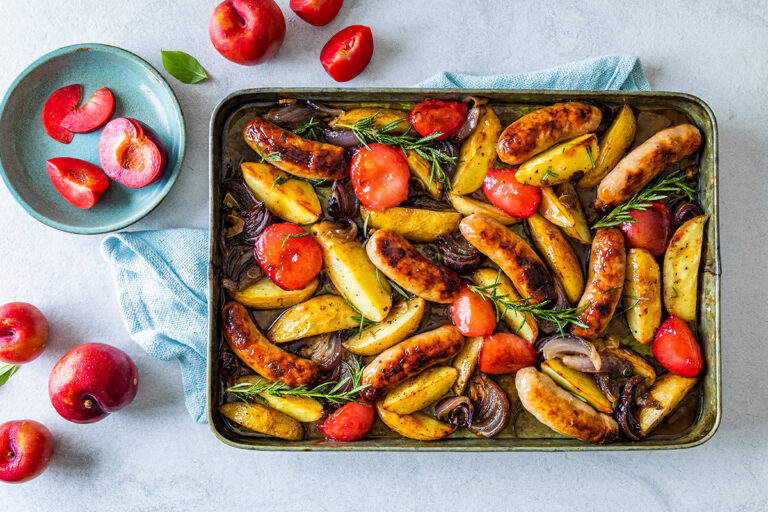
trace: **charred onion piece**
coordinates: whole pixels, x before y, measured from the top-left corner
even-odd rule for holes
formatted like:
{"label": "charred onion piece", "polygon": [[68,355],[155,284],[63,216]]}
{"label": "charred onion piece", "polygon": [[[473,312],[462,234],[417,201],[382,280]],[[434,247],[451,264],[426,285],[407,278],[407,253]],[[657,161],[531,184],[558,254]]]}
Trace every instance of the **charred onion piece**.
{"label": "charred onion piece", "polygon": [[317,365],[321,372],[327,373],[335,369],[341,363],[342,357],[342,341],[340,333],[338,332],[324,334],[300,340],[286,345],[287,350],[303,357],[309,359]]}
{"label": "charred onion piece", "polygon": [[565,365],[576,370],[587,373],[607,373],[613,377],[624,376],[629,374],[632,370],[631,365],[624,360],[615,356],[608,354],[600,354],[601,364],[600,369],[596,369],[594,363],[589,357],[581,355],[568,355],[562,356],[562,360]]}
{"label": "charred onion piece", "polygon": [[223,379],[227,381],[231,378],[236,376],[239,370],[239,363],[237,358],[231,350],[227,349],[223,349],[220,353],[219,363],[220,365],[220,373]]}
{"label": "charred onion piece", "polygon": [[468,111],[465,121],[459,130],[456,135],[457,140],[460,142],[466,139],[476,127],[480,116],[483,112],[485,107],[475,106]]}
{"label": "charred onion piece", "polygon": [[[454,139],[451,138],[446,140],[438,141],[435,143],[435,147],[440,150],[447,154],[448,156],[456,158],[459,152],[458,147]],[[444,172],[448,178],[452,178],[456,170],[456,164],[443,164],[442,168]]]}
{"label": "charred onion piece", "polygon": [[359,201],[352,187],[351,181],[334,180],[330,192],[328,202],[327,213],[334,218],[351,218],[355,216],[359,208]]}
{"label": "charred onion piece", "polygon": [[[571,307],[570,303],[561,284],[556,278],[554,281],[557,296],[555,304],[550,308],[555,310],[560,309],[566,309]],[[558,330],[558,327],[556,323],[537,319],[537,323],[540,330],[546,334],[550,334]]]}
{"label": "charred onion piece", "polygon": [[704,214],[703,209],[697,204],[689,202],[684,202],[677,206],[674,212],[674,221],[676,226],[679,227],[687,221],[693,218]]}
{"label": "charred onion piece", "polygon": [[343,129],[327,128],[323,130],[323,135],[328,143],[345,148],[351,148],[361,144],[359,139],[355,135],[353,131],[348,129]]}
{"label": "charred onion piece", "polygon": [[468,397],[464,396],[446,397],[435,406],[435,415],[438,420],[443,421],[451,425],[462,428],[466,428],[472,426],[472,419],[474,408]]}
{"label": "charred onion piece", "polygon": [[304,103],[289,103],[287,104],[281,104],[272,108],[265,114],[261,117],[266,120],[288,130],[294,130],[304,125],[312,119],[319,120],[320,113],[316,109],[309,105]]}
{"label": "charred onion piece", "polygon": [[468,394],[474,409],[469,431],[487,438],[493,437],[503,430],[510,418],[510,406],[508,398],[504,391],[492,380],[482,373],[477,373],[468,384]]}
{"label": "charred onion piece", "polygon": [[438,237],[436,243],[440,251],[444,265],[461,274],[467,274],[479,268],[484,259],[483,254],[478,250],[463,237],[459,231]]}
{"label": "charred onion piece", "polygon": [[602,359],[594,345],[590,342],[580,337],[573,334],[558,335],[560,334],[541,339],[538,343],[538,349],[542,354],[545,360],[547,360],[559,357],[563,359],[564,364],[567,364],[564,356],[582,356],[589,362],[594,371],[601,371],[602,365]]}
{"label": "charred onion piece", "polygon": [[622,392],[615,415],[621,432],[627,439],[634,441],[640,440],[640,436],[636,433],[638,430],[637,420],[632,413],[631,408],[633,404],[638,387],[643,381],[643,377],[636,375],[629,379]]}
{"label": "charred onion piece", "polygon": [[620,391],[618,382],[606,373],[595,373],[594,378],[600,389],[606,397],[611,403],[615,407]]}

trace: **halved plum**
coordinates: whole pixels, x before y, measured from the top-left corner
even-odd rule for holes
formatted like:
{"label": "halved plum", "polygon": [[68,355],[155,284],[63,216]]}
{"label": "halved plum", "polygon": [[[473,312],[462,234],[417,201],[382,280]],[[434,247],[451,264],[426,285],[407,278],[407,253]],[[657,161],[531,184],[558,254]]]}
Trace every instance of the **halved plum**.
{"label": "halved plum", "polygon": [[44,128],[48,135],[55,140],[67,144],[70,142],[73,136],[73,132],[65,128],[61,124],[65,117],[75,110],[81,98],[81,86],[78,84],[72,84],[56,90],[49,97],[44,104],[42,114],[42,120]]}
{"label": "halved plum", "polygon": [[79,159],[64,157],[49,159],[46,164],[49,177],[54,186],[63,197],[74,206],[84,209],[90,208],[98,201],[109,186],[108,176],[98,167],[88,162]]}
{"label": "halved plum", "polygon": [[140,188],[150,185],[162,177],[167,165],[167,159],[165,149],[149,127],[136,120],[128,118],[115,118],[107,124],[101,134],[98,147],[100,163],[105,173],[111,178],[119,183],[132,188]]}
{"label": "halved plum", "polygon": [[65,129],[75,133],[86,133],[91,132],[99,128],[103,125],[111,118],[114,113],[115,107],[115,100],[111,91],[107,88],[101,88],[94,93],[81,107],[71,111],[65,116],[61,122],[61,126]]}

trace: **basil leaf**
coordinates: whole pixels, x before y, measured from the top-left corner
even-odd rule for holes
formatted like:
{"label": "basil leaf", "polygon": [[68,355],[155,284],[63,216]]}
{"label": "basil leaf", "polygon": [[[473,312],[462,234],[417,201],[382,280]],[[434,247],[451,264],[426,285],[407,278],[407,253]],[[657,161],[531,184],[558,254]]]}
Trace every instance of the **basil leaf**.
{"label": "basil leaf", "polygon": [[204,69],[194,57],[182,51],[167,51],[161,50],[163,65],[167,72],[182,82],[188,84],[193,84],[204,80],[208,75]]}
{"label": "basil leaf", "polygon": [[19,366],[14,364],[7,364],[0,366],[0,386],[6,383],[9,378],[19,369]]}

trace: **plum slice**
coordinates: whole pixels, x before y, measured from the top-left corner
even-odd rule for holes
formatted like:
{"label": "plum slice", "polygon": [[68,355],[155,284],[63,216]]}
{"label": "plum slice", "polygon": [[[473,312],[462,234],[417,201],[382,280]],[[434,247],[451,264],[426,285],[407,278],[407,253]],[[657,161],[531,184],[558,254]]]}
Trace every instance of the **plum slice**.
{"label": "plum slice", "polygon": [[70,111],[61,122],[61,126],[65,129],[75,133],[86,133],[91,132],[101,127],[111,118],[114,113],[115,107],[115,100],[111,91],[107,88],[101,88],[94,93],[81,107]]}
{"label": "plum slice", "polygon": [[70,142],[73,136],[73,132],[63,127],[61,123],[67,115],[76,109],[81,97],[81,86],[78,84],[72,84],[56,90],[49,97],[44,104],[42,114],[42,120],[44,128],[48,135],[55,140],[67,144]]}
{"label": "plum slice", "polygon": [[98,167],[86,161],[73,158],[62,157],[50,159],[46,163],[48,175],[57,191],[72,205],[82,209],[90,208],[98,201],[109,186],[109,180],[105,173]]}
{"label": "plum slice", "polygon": [[141,188],[151,184],[161,178],[166,168],[167,162],[166,153],[159,140],[150,129],[138,121],[130,118],[115,118],[107,124],[101,134],[98,147],[100,164],[105,173],[111,178],[119,183],[132,188]]}

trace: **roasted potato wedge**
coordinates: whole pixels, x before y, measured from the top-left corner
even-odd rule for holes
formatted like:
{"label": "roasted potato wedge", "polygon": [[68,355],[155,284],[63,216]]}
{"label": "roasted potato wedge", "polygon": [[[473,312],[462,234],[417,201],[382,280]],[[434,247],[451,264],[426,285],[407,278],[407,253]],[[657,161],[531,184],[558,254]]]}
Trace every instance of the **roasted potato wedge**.
{"label": "roasted potato wedge", "polygon": [[412,175],[418,179],[424,186],[429,195],[435,199],[440,200],[443,195],[443,189],[441,181],[435,176],[431,176],[431,166],[429,162],[413,150],[408,150],[406,159]]}
{"label": "roasted potato wedge", "polygon": [[302,289],[296,290],[284,290],[277,285],[268,277],[264,277],[252,285],[239,292],[229,292],[233,299],[250,308],[259,309],[281,309],[293,306],[310,298],[315,292],[319,283],[318,279],[315,279]]}
{"label": "roasted potato wedge", "polygon": [[587,171],[595,167],[595,160],[599,154],[599,148],[596,134],[587,134],[566,141],[551,148],[533,157],[520,165],[514,177],[521,183],[536,186],[551,186],[581,177]]}
{"label": "roasted potato wedge", "polygon": [[466,386],[476,367],[478,362],[478,355],[483,341],[483,337],[466,338],[464,346],[461,350],[454,358],[452,365],[458,372],[456,380],[453,386],[453,392],[457,395],[462,395]]}
{"label": "roasted potato wedge", "polygon": [[569,301],[573,304],[578,302],[584,290],[584,278],[580,263],[570,244],[556,226],[537,213],[527,219],[527,223],[530,235],[535,247],[542,256],[552,272],[560,282]]}
{"label": "roasted potato wedge", "polygon": [[[271,408],[283,413],[300,422],[309,422],[318,421],[323,415],[323,405],[318,401],[308,397],[296,396],[284,396],[280,397],[261,392],[259,396],[265,400]],[[257,375],[250,375],[236,379],[235,384],[258,384],[271,382]]]}
{"label": "roasted potato wedge", "polygon": [[234,402],[225,404],[220,409],[221,414],[232,421],[251,430],[283,439],[293,441],[301,440],[305,434],[300,422],[283,413],[259,403]]}
{"label": "roasted potato wedge", "polygon": [[567,213],[569,217],[573,219],[573,225],[567,226],[561,226],[564,233],[573,240],[582,244],[588,245],[592,243],[592,233],[588,225],[577,191],[571,182],[567,182],[555,186],[554,191],[558,199],[558,203]]}
{"label": "roasted potato wedge", "polygon": [[602,353],[612,355],[627,362],[632,366],[634,374],[645,378],[647,386],[651,386],[656,380],[656,373],[652,365],[641,356],[633,350],[627,347],[620,346],[615,348],[607,348],[600,352]]}
{"label": "roasted potato wedge", "polygon": [[455,431],[457,427],[438,421],[432,417],[420,412],[404,415],[400,415],[394,412],[384,409],[380,401],[376,403],[376,410],[379,417],[384,424],[392,430],[404,437],[416,440],[428,441],[439,440],[449,435]]}
{"label": "roasted potato wedge", "polygon": [[625,314],[628,325],[635,339],[644,344],[649,343],[653,338],[661,322],[661,272],[658,264],[652,254],[644,248],[631,248],[627,254],[626,275],[623,296],[623,306],[628,309]]}
{"label": "roasted potato wedge", "polygon": [[553,187],[541,186],[542,196],[541,202],[539,206],[538,213],[555,225],[562,228],[567,228],[575,226],[575,219],[571,211],[562,204],[558,195],[555,191]]}
{"label": "roasted potato wedge", "polygon": [[663,290],[664,304],[669,313],[688,322],[696,319],[698,272],[702,249],[704,224],[707,216],[702,215],[689,220],[679,227],[673,235],[664,256],[663,269]]}
{"label": "roasted potato wedge", "polygon": [[636,416],[639,426],[641,435],[645,436],[653,430],[669,413],[673,411],[686,395],[694,386],[698,382],[698,378],[690,378],[679,376],[671,373],[667,373],[658,378],[658,379],[649,391],[650,396],[658,402],[660,408],[657,408],[656,404],[651,403],[643,406],[637,411]]}
{"label": "roasted potato wedge", "polygon": [[397,207],[390,208],[382,212],[370,211],[361,205],[360,212],[363,219],[368,218],[368,226],[380,229],[392,230],[400,234],[409,241],[418,242],[432,242],[440,236],[455,232],[462,217],[460,213],[449,211],[441,211],[411,208]]}
{"label": "roasted potato wedge", "polygon": [[606,396],[602,392],[592,377],[588,374],[576,370],[564,365],[560,359],[550,359],[541,363],[541,371],[548,375],[559,385],[565,389],[577,395],[598,411],[610,414],[613,412],[613,406]]}
{"label": "roasted potato wedge", "polygon": [[372,107],[362,107],[349,110],[329,123],[329,126],[334,127],[338,125],[352,125],[358,121],[369,117],[374,116],[373,121],[374,126],[381,128],[396,121],[402,121],[389,133],[396,134],[401,134],[406,132],[410,125],[408,112],[403,110]]}
{"label": "roasted potato wedge", "polygon": [[343,297],[331,294],[325,294],[314,297],[287,310],[273,323],[268,332],[267,337],[275,343],[282,343],[320,334],[327,333],[358,326],[360,322],[352,318],[358,315],[347,303]]}
{"label": "roasted potato wedge", "polygon": [[359,337],[354,335],[343,343],[344,347],[351,353],[366,356],[371,356],[379,354],[384,350],[404,340],[417,330],[425,314],[427,307],[427,303],[423,298],[416,297],[409,300],[397,303],[392,308],[389,315],[381,322],[364,330]]}
{"label": "roasted potato wedge", "polygon": [[460,213],[466,216],[478,213],[483,213],[493,218],[504,225],[510,225],[520,223],[521,219],[510,215],[505,212],[486,202],[470,197],[451,194],[449,199],[453,207]]}
{"label": "roasted potato wedge", "polygon": [[[492,286],[496,284],[495,290],[498,296],[506,296],[511,301],[522,299],[515,289],[510,279],[504,274],[492,269],[486,268],[480,268],[473,274],[472,279],[478,286]],[[538,335],[538,325],[534,317],[527,313],[522,313],[508,308],[503,318],[508,327],[516,334],[532,343],[535,342]]]}
{"label": "roasted potato wedge", "polygon": [[331,222],[321,222],[312,226],[310,232],[318,243],[323,253],[323,265],[331,281],[338,291],[348,299],[366,318],[378,322],[384,320],[391,310],[392,305],[391,290],[387,281],[377,276],[377,269],[369,259],[361,243],[355,239],[346,240],[334,235],[333,231],[339,228],[338,224]]}
{"label": "roasted potato wedge", "polygon": [[469,194],[480,188],[488,171],[494,164],[497,158],[496,145],[502,129],[499,119],[489,104],[485,105],[483,113],[479,117],[477,125],[470,135],[462,144],[460,148],[457,167],[452,180],[452,190],[454,194],[459,195]]}
{"label": "roasted potato wedge", "polygon": [[305,181],[296,179],[289,179],[280,184],[274,184],[278,178],[290,178],[290,175],[266,163],[244,162],[241,167],[244,180],[257,199],[264,201],[269,211],[281,219],[298,224],[309,224],[317,221],[322,213],[320,201],[311,184]]}
{"label": "roasted potato wedge", "polygon": [[437,401],[449,391],[457,379],[458,372],[453,366],[439,366],[426,369],[421,373],[402,382],[391,388],[381,403],[383,408],[401,415],[408,414],[418,411]]}
{"label": "roasted potato wedge", "polygon": [[598,185],[602,178],[606,176],[626,153],[633,142],[635,137],[637,124],[635,116],[630,106],[624,105],[600,140],[599,147],[599,154],[595,159],[595,167],[587,170],[584,175],[577,183],[578,188],[588,189]]}

